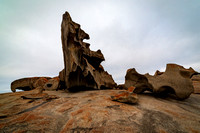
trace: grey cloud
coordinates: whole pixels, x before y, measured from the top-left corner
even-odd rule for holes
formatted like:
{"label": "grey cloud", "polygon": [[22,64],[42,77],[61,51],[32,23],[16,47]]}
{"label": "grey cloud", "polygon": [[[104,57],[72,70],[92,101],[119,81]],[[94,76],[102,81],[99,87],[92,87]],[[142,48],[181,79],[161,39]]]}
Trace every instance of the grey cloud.
{"label": "grey cloud", "polygon": [[8,83],[17,78],[28,76],[56,76],[63,67],[63,58],[60,37],[60,27],[62,15],[65,11],[69,11],[74,21],[80,23],[82,28],[90,35],[91,39],[86,41],[90,43],[92,50],[101,49],[106,59],[103,65],[108,72],[112,74],[115,80],[119,83],[123,83],[125,74],[127,69],[134,67],[141,73],[145,73],[150,72],[152,75],[157,69],[164,70],[166,63],[177,63],[188,67],[192,67],[200,72],[200,57],[199,51],[200,47],[199,43],[200,27],[199,20],[200,2],[197,0],[187,1],[189,0],[171,0],[167,1],[163,0],[140,0],[128,0],[124,1],[116,0],[106,0],[100,1],[88,0],[84,1],[62,0],[55,1],[51,0],[35,1],[30,1],[22,0],[17,2],[4,0],[0,2],[0,60],[0,81],[5,87],[5,83],[9,87]]}

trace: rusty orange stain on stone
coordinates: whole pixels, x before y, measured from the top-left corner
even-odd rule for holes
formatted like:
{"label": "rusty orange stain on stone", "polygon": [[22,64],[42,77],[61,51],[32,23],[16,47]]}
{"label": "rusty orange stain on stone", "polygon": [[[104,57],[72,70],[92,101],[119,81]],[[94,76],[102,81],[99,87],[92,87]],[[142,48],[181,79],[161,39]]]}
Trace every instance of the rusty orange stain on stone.
{"label": "rusty orange stain on stone", "polygon": [[29,115],[24,119],[27,121],[39,120],[38,119],[40,120],[44,118],[41,116],[38,115],[40,114],[31,114]]}
{"label": "rusty orange stain on stone", "polygon": [[26,112],[28,113],[25,113],[21,116],[11,121],[12,122],[19,122],[17,123],[22,122],[26,121],[26,122],[40,119],[42,119],[44,118],[38,115],[40,114],[31,114],[30,112]]}
{"label": "rusty orange stain on stone", "polygon": [[17,130],[19,131],[15,131],[12,133],[25,133],[27,131],[21,130]]}
{"label": "rusty orange stain on stone", "polygon": [[22,122],[23,122],[27,116],[28,116],[30,112],[26,112],[28,113],[25,113],[17,118],[11,121],[12,122],[19,122],[17,123]]}
{"label": "rusty orange stain on stone", "polygon": [[57,111],[60,113],[62,113],[74,107],[70,106],[67,106],[69,107],[62,107],[56,110]]}
{"label": "rusty orange stain on stone", "polygon": [[192,129],[194,128],[188,127],[187,130],[188,128],[191,132],[192,133],[199,133],[199,131]]}
{"label": "rusty orange stain on stone", "polygon": [[167,133],[165,130],[161,129],[160,128],[159,133]]}
{"label": "rusty orange stain on stone", "polygon": [[127,97],[129,94],[129,92],[123,92],[123,93],[115,95],[114,98]]}
{"label": "rusty orange stain on stone", "polygon": [[72,126],[74,122],[74,119],[72,119],[68,120],[68,121],[64,128],[60,133],[66,133]]}
{"label": "rusty orange stain on stone", "polygon": [[4,123],[1,123],[0,125],[0,129],[4,127],[6,127],[4,126],[8,124]]}
{"label": "rusty orange stain on stone", "polygon": [[74,112],[71,113],[72,116],[74,116],[83,112],[83,109],[79,109],[81,110],[78,110]]}
{"label": "rusty orange stain on stone", "polygon": [[135,89],[136,88],[132,86],[128,88],[128,92],[133,92]]}
{"label": "rusty orange stain on stone", "polygon": [[83,115],[82,119],[87,122],[93,121],[92,120],[90,112],[86,112],[84,116]]}

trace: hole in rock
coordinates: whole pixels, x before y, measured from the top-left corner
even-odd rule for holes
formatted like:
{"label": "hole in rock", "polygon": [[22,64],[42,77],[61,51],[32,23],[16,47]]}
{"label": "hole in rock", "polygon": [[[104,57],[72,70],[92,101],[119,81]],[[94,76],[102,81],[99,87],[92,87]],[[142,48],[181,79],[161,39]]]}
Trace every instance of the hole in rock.
{"label": "hole in rock", "polygon": [[51,84],[47,84],[47,87],[51,87],[53,85]]}

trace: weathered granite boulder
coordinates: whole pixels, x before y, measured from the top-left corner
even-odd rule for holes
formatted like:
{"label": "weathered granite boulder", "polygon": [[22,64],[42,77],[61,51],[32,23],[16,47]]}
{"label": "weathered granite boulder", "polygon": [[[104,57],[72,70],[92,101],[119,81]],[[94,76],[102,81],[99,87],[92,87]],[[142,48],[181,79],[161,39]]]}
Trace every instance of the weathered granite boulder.
{"label": "weathered granite boulder", "polygon": [[142,75],[136,72],[137,71],[133,68],[128,70],[125,79],[125,87],[127,88],[131,86],[135,86],[137,88],[133,91],[136,93],[141,93],[147,90],[148,90],[154,93],[165,94],[167,93],[172,94],[177,98],[180,99],[185,99],[189,97],[190,95],[194,90],[192,83],[191,76],[196,73],[192,68],[186,69],[183,67],[179,65],[173,64],[167,64],[166,71],[162,73],[162,72],[157,71],[154,76],[152,76],[148,74]]}
{"label": "weathered granite boulder", "polygon": [[34,89],[40,86],[43,86],[48,80],[49,79],[51,78],[49,77],[31,77],[27,78],[24,78],[18,79],[12,82],[11,84],[11,88],[12,92],[16,92],[16,89],[22,90],[26,91]]}
{"label": "weathered granite boulder", "polygon": [[100,63],[105,60],[103,55],[100,50],[95,51],[91,51],[89,47],[91,45],[82,41],[85,39],[90,39],[89,35],[82,30],[79,24],[73,22],[68,12],[65,12],[65,14],[63,14],[63,18],[61,26],[61,34],[62,44],[64,59],[64,69],[60,72],[59,76],[60,80],[64,82],[65,83],[65,87],[69,90],[73,90],[83,88],[90,88],[97,89],[108,88],[112,88],[116,86],[116,84],[113,79],[111,75],[110,75],[105,71],[104,70]]}
{"label": "weathered granite boulder", "polygon": [[194,93],[196,93],[200,94],[200,74],[192,76],[192,78],[191,78],[193,83],[194,91]]}
{"label": "weathered granite boulder", "polygon": [[151,94],[146,94],[148,93],[138,95],[139,100],[137,104],[128,104],[112,101],[110,97],[112,95],[118,94],[121,90],[112,90],[84,91],[77,93],[66,93],[63,91],[45,91],[45,93],[33,95],[33,91],[25,91],[13,93],[0,94],[0,133],[10,133],[14,132],[19,133],[59,133],[196,133],[200,132],[200,95],[196,94],[192,94],[189,98],[183,101],[179,101],[170,98],[164,99],[152,97]]}
{"label": "weathered granite boulder", "polygon": [[136,93],[141,93],[147,90],[152,91],[153,89],[151,84],[149,84],[148,80],[145,76],[145,75],[140,74],[134,69],[136,68],[131,68],[133,69],[128,69],[125,77],[125,82],[124,87],[128,89],[128,88],[132,86],[136,87],[134,91]]}

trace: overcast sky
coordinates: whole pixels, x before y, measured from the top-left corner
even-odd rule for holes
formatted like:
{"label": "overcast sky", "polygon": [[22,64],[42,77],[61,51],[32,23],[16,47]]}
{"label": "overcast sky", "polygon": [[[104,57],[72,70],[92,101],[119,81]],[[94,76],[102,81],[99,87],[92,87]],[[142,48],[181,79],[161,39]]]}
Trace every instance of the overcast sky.
{"label": "overcast sky", "polygon": [[89,34],[91,39],[86,41],[91,44],[91,50],[96,50],[101,49],[106,61],[102,63],[106,71],[113,75],[114,80],[118,83],[124,83],[124,77],[128,68],[135,68],[138,72],[143,74],[148,72],[152,74],[157,70],[164,71],[167,63],[176,63],[182,65],[187,68],[192,67],[197,71],[200,71],[200,0],[97,0],[9,0],[0,0],[0,93],[5,92],[10,92],[10,83],[14,80],[19,78],[35,76],[57,76],[64,67],[61,39],[61,27],[62,15],[66,10],[70,13],[73,20],[81,25],[82,29]]}

